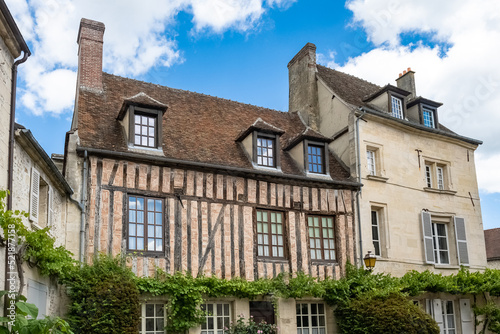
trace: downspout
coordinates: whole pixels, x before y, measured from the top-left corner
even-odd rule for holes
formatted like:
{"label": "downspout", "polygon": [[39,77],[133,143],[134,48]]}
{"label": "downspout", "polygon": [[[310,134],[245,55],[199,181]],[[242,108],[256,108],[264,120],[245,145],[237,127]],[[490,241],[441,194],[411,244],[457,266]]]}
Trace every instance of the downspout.
{"label": "downspout", "polygon": [[[357,175],[358,183],[361,183],[361,166],[360,149],[359,126],[359,120],[363,117],[366,112],[363,109],[361,115],[356,116],[355,126],[356,130],[355,136],[356,134],[357,155],[356,153],[357,159]],[[362,234],[361,224],[360,209],[360,201],[361,187],[356,194],[356,207],[357,211],[358,229],[359,233],[360,265],[362,268],[363,264],[363,257]]]}
{"label": "downspout", "polygon": [[13,172],[14,150],[14,134],[16,97],[17,79],[17,66],[25,62],[31,54],[29,50],[23,50],[23,57],[15,61],[12,68],[12,82],[11,97],[10,120],[9,135],[8,168],[8,182],[7,189],[11,192],[7,199],[7,210],[12,210],[13,182]]}
{"label": "downspout", "polygon": [[85,262],[84,261],[85,234],[85,208],[86,194],[87,174],[88,170],[87,159],[87,152],[85,149],[84,154],[83,167],[82,190],[82,196],[80,204],[81,213],[80,236],[80,243],[79,258],[81,263]]}

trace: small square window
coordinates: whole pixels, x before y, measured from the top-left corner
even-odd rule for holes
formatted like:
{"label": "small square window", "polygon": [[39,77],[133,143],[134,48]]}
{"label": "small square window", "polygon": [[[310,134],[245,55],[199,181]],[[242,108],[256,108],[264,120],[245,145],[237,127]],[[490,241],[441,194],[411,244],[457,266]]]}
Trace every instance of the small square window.
{"label": "small square window", "polygon": [[403,119],[403,106],[402,99],[399,98],[394,96],[391,96],[391,104],[392,116],[401,119]]}
{"label": "small square window", "polygon": [[155,148],[156,146],[156,115],[154,116],[143,115],[139,114],[135,114],[134,123],[134,145]]}
{"label": "small square window", "polygon": [[257,165],[261,166],[270,167],[276,167],[276,151],[275,138],[265,136],[257,135],[257,142],[256,146],[257,152]]}
{"label": "small square window", "polygon": [[308,170],[310,173],[323,174],[325,173],[325,161],[324,153],[325,149],[324,145],[320,145],[308,144],[307,149],[307,154]]}
{"label": "small square window", "polygon": [[140,334],[165,334],[165,321],[166,317],[165,310],[165,303],[145,303],[141,305],[141,321]]}

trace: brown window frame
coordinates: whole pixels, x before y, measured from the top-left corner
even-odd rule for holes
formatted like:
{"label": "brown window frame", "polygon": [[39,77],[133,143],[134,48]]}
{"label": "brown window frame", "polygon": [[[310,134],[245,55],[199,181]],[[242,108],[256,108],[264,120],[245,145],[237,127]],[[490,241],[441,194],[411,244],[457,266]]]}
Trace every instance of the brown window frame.
{"label": "brown window frame", "polygon": [[[140,148],[157,149],[161,149],[162,117],[163,113],[159,110],[151,109],[144,108],[136,106],[129,106],[129,144],[135,147]],[[135,144],[135,116],[137,115],[144,116],[156,119],[155,120],[154,146],[150,146],[139,144]]]}
{"label": "brown window frame", "polygon": [[[254,226],[255,240],[255,249],[258,259],[272,259],[285,261],[288,257],[288,250],[286,234],[286,219],[285,212],[281,211],[267,209],[257,208],[255,210],[255,222]],[[282,230],[281,235],[276,233],[272,233],[271,213],[280,214],[282,218],[281,224],[282,226]],[[264,212],[268,214],[268,218],[266,223],[268,224],[268,233],[259,232],[258,223],[259,225],[258,216],[258,212]],[[273,256],[273,247],[283,247],[283,256]],[[259,255],[259,246],[268,247],[269,255]],[[259,233],[264,237],[267,233],[268,241],[268,245],[259,242]],[[279,245],[278,240],[280,235],[283,241],[283,245]],[[276,237],[276,245],[272,242],[274,234]],[[261,229],[264,230],[264,224]],[[278,255],[279,253],[279,249],[277,249]],[[276,232],[278,228],[276,225]]]}
{"label": "brown window frame", "polygon": [[[280,147],[279,134],[259,131],[254,131],[252,141],[253,139],[253,161],[255,166],[259,167],[276,169],[280,168],[280,157],[279,155],[280,151]],[[273,140],[273,166],[258,164],[258,154],[257,139],[262,138],[268,140]]]}
{"label": "brown window frame", "polygon": [[[336,216],[314,215],[307,215],[307,231],[309,254],[310,258],[312,262],[337,262],[337,249],[336,230],[335,232],[336,224]],[[315,237],[316,236],[312,237],[314,240],[319,239],[320,241],[320,248],[316,248],[316,242],[314,248],[311,248],[311,238],[310,228],[314,228],[314,226],[311,227],[309,224],[309,219],[318,218],[319,224],[319,230],[320,234],[319,238]],[[332,224],[331,228],[333,233],[333,237],[329,237],[325,238],[323,234],[323,228],[322,219],[327,219],[332,218]],[[334,254],[334,258],[325,259],[325,253],[324,240],[333,240],[333,249],[329,248],[327,250],[329,251],[333,250]],[[316,251],[319,249],[321,252],[321,259],[316,258],[312,259],[312,250]],[[327,225],[326,228],[330,228]]]}
{"label": "brown window frame", "polygon": [[[154,254],[152,255],[164,254],[165,250],[165,220],[164,199],[162,198],[145,196],[141,195],[130,194],[127,196],[127,200],[126,207],[127,205],[126,227],[126,242],[127,252],[136,252],[144,254]],[[148,250],[149,228],[148,230],[149,225],[152,225],[154,229],[154,233],[156,233],[156,227],[161,226],[161,236],[160,238],[155,235],[153,237],[155,244],[155,250]],[[130,206],[130,198],[142,198],[144,201],[144,206],[143,210],[131,209]],[[156,211],[156,207],[152,212],[148,208],[148,200],[155,200],[154,206],[156,206],[156,201],[160,201],[161,205],[161,211]],[[139,224],[137,221],[137,211],[141,211],[144,212],[143,223]],[[144,249],[137,249],[137,239],[143,237]],[[144,225],[142,236],[137,236],[137,225]],[[155,224],[148,224],[149,220],[149,213],[152,213],[155,218]],[[136,245],[135,249],[130,249],[130,242],[131,238],[135,238]],[[130,222],[131,210],[136,211],[135,222]],[[156,240],[161,238],[161,250],[156,250]],[[131,224],[135,224],[135,235],[131,235],[131,229],[130,231]],[[156,224],[157,214],[161,214],[161,224]]]}
{"label": "brown window frame", "polygon": [[[306,140],[304,142],[304,164],[306,172],[308,173],[320,175],[329,175],[328,170],[329,166],[328,159],[328,145],[324,143]],[[318,148],[321,150],[322,156],[321,154],[322,161],[321,165],[323,170],[321,173],[319,172],[310,171],[309,168],[310,165],[309,160],[309,146]]]}

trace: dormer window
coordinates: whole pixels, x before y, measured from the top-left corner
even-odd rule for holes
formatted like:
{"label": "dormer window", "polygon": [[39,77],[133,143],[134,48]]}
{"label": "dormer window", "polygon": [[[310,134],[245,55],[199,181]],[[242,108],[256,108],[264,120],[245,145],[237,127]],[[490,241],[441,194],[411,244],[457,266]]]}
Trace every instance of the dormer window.
{"label": "dormer window", "polygon": [[145,114],[135,114],[134,121],[134,145],[137,146],[149,147],[153,148],[157,147],[157,117]]}
{"label": "dormer window", "polygon": [[308,144],[307,150],[308,156],[307,160],[308,162],[308,170],[310,173],[325,174],[325,146],[323,143],[322,145]]}
{"label": "dormer window", "polygon": [[257,161],[257,165],[261,166],[270,167],[276,167],[276,153],[275,149],[276,147],[275,143],[276,139],[275,136],[262,134],[258,134],[256,141],[257,155],[256,153]]}
{"label": "dormer window", "polygon": [[391,104],[392,116],[401,119],[403,119],[403,106],[402,99],[399,98],[394,96],[391,96]]}
{"label": "dormer window", "polygon": [[423,109],[423,119],[424,125],[428,127],[435,128],[435,124],[434,115],[435,110],[429,108],[424,106]]}
{"label": "dormer window", "polygon": [[[162,146],[162,141],[161,137],[162,131],[162,115],[167,111],[168,106],[152,98],[142,92],[132,97],[128,98],[124,101],[117,118],[123,126],[127,140],[129,149],[134,150],[152,149],[161,152]],[[157,154],[153,151],[148,151],[153,154]]]}

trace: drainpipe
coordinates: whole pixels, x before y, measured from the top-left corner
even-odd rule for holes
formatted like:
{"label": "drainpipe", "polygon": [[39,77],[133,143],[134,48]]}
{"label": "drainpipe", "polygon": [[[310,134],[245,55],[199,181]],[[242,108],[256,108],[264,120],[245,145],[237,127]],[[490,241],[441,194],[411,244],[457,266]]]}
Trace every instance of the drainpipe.
{"label": "drainpipe", "polygon": [[[361,115],[356,116],[355,127],[356,131],[355,136],[356,134],[357,155],[356,153],[357,159],[357,175],[358,183],[361,183],[361,166],[360,149],[359,126],[359,120],[364,116],[366,112],[360,108],[362,111]],[[360,209],[360,201],[361,187],[356,194],[357,218],[358,222],[359,240],[359,244],[360,254],[359,252],[360,260],[360,265],[363,266],[363,257],[362,234],[361,224]]]}
{"label": "drainpipe", "polygon": [[82,264],[84,261],[85,234],[85,208],[86,194],[87,174],[88,170],[87,159],[87,152],[85,149],[84,154],[83,167],[82,190],[82,196],[81,201],[79,206],[81,211],[80,237],[80,242],[79,259]]}
{"label": "drainpipe", "polygon": [[12,210],[13,182],[13,172],[14,150],[14,133],[16,97],[17,77],[17,69],[18,65],[24,63],[31,54],[28,48],[27,50],[23,50],[23,57],[15,61],[12,68],[12,82],[11,97],[10,120],[9,134],[8,161],[8,182],[7,189],[11,192],[7,199],[7,210]]}

